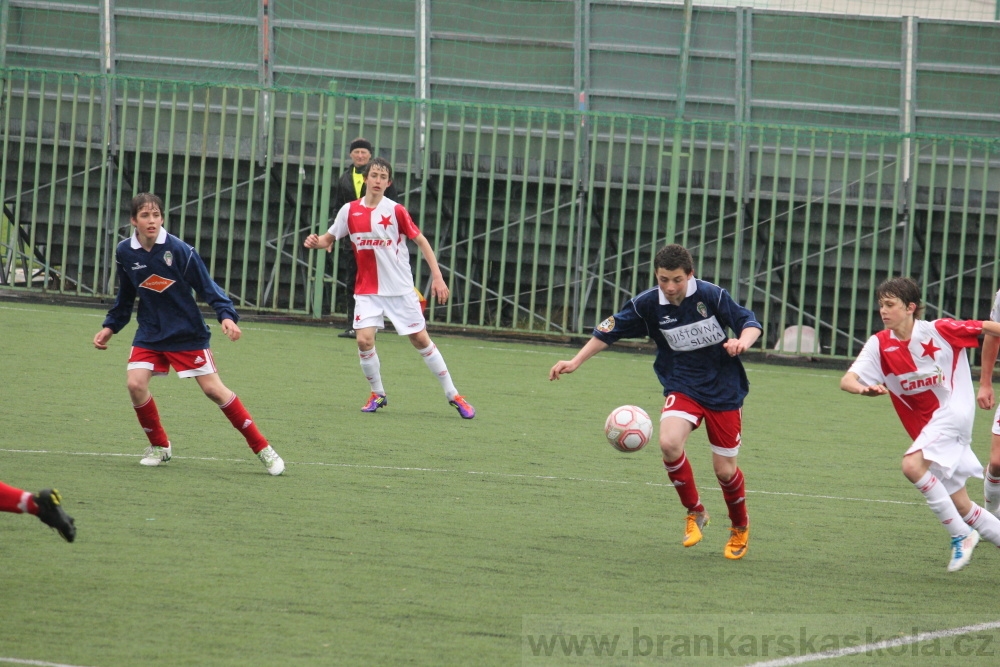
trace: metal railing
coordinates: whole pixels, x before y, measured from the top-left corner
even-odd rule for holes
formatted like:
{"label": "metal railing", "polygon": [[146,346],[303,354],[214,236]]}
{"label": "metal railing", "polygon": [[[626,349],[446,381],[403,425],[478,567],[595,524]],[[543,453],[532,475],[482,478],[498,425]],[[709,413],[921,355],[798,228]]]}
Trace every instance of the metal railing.
{"label": "metal railing", "polygon": [[[217,280],[243,309],[310,316],[343,312],[338,253],[309,253],[300,245],[307,232],[323,230],[332,216],[329,187],[346,164],[347,145],[354,136],[366,135],[395,166],[397,188],[435,249],[453,293],[451,304],[430,310],[433,325],[527,332],[553,336],[583,333],[653,282],[651,257],[664,242],[677,241],[693,249],[699,277],[721,284],[754,310],[766,328],[759,347],[772,348],[789,327],[816,329],[823,356],[853,356],[873,328],[873,289],[889,275],[911,274],[923,281],[930,316],[986,317],[997,281],[1000,172],[994,139],[719,122],[678,122],[662,118],[370,97],[247,86],[222,87],[123,77],[89,76],[9,68],[1,72],[0,286],[96,297],[113,293],[113,245],[128,232],[127,203],[135,191],[156,190],[168,203],[168,229],[199,249]],[[677,225],[667,225],[668,183],[677,182]],[[427,272],[419,259],[414,266],[418,286],[426,288]]]}

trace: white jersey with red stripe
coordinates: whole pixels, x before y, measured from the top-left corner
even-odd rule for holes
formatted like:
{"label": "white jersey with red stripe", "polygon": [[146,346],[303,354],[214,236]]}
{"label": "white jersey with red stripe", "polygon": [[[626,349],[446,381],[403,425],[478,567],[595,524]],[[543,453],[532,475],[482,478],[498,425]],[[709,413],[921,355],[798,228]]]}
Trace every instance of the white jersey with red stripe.
{"label": "white jersey with red stripe", "polygon": [[421,233],[404,206],[384,197],[374,208],[365,207],[363,198],[344,205],[327,231],[338,240],[349,235],[357,264],[355,295],[399,296],[413,292],[414,284],[406,240],[417,237]]}
{"label": "white jersey with red stripe", "polygon": [[976,398],[965,348],[977,347],[982,328],[982,321],[968,320],[939,319],[934,321],[916,320],[909,340],[901,342],[890,329],[881,331],[870,338],[849,370],[857,375],[862,383],[869,385],[883,383],[890,392],[893,405],[907,433],[915,440],[928,427],[953,436],[966,443],[971,441]]}
{"label": "white jersey with red stripe", "polygon": [[990,319],[995,322],[1000,322],[1000,290],[995,295],[990,315]]}

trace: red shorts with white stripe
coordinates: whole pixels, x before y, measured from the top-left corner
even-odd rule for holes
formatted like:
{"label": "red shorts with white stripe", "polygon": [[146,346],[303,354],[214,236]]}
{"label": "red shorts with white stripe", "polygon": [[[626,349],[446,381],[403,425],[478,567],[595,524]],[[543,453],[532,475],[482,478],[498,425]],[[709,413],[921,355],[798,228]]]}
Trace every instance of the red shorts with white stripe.
{"label": "red shorts with white stripe", "polygon": [[742,421],[741,410],[715,411],[706,408],[688,396],[677,392],[671,392],[666,397],[660,420],[671,417],[684,419],[692,423],[696,429],[704,420],[707,436],[713,453],[728,457],[734,457],[738,455],[741,442],[741,429]]}
{"label": "red shorts with white stripe", "polygon": [[213,357],[209,349],[171,352],[158,351],[132,346],[127,366],[128,370],[139,369],[146,369],[152,371],[153,375],[167,375],[170,367],[174,368],[180,378],[212,374],[217,372]]}

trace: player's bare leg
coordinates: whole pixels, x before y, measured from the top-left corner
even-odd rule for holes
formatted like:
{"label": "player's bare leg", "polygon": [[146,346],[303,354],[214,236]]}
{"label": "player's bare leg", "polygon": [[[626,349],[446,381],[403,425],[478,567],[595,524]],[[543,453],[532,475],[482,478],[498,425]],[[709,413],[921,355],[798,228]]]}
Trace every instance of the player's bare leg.
{"label": "player's bare leg", "polygon": [[194,376],[197,382],[205,395],[217,405],[221,406],[231,399],[234,393],[222,383],[218,373],[209,373],[209,374]]}
{"label": "player's bare leg", "polygon": [[127,388],[133,405],[140,405],[148,400],[151,396],[149,390],[149,386],[152,376],[152,370],[141,368],[134,368],[127,371]]}

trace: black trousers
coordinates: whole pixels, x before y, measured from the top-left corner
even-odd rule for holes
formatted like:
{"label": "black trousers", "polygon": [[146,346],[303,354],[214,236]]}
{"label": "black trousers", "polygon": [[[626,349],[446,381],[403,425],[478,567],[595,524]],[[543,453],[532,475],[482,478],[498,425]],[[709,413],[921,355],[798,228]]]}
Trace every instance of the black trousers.
{"label": "black trousers", "polygon": [[348,324],[347,329],[354,329],[355,299],[355,288],[357,268],[355,256],[352,248],[347,248],[342,254],[342,264],[344,272],[344,278],[346,294],[345,295],[347,307],[346,311]]}

